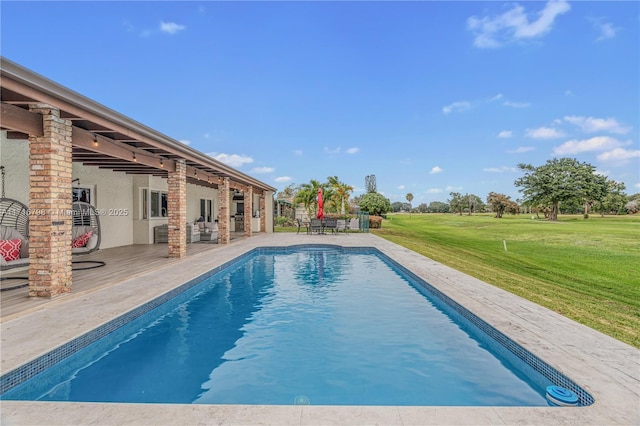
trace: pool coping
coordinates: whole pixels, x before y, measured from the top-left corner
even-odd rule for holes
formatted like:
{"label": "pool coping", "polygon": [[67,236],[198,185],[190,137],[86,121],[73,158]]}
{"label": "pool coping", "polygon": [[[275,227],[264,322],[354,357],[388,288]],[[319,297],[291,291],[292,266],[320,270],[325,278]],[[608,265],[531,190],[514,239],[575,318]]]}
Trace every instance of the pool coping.
{"label": "pool coping", "polygon": [[51,304],[45,309],[20,316],[2,324],[2,373],[7,372],[150,300],[258,247],[281,247],[310,244],[329,244],[347,247],[374,247],[564,374],[592,395],[596,403],[587,407],[415,407],[281,406],[217,405],[60,403],[48,402],[0,401],[2,424],[101,424],[105,423],[134,424],[206,423],[245,424],[504,424],[556,423],[561,424],[640,424],[640,351],[630,346],[523,299],[371,234],[358,234],[331,236],[315,236],[288,234],[261,234],[216,251],[215,257],[207,253],[199,254],[167,267],[78,297],[68,297]]}

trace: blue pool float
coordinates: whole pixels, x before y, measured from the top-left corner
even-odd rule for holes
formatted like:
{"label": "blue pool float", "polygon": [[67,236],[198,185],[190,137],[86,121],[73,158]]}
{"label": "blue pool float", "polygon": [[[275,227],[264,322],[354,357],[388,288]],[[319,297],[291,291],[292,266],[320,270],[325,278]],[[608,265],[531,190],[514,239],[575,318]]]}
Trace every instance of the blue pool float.
{"label": "blue pool float", "polygon": [[546,398],[550,406],[578,406],[578,396],[573,392],[567,389],[557,386],[548,386],[546,389]]}

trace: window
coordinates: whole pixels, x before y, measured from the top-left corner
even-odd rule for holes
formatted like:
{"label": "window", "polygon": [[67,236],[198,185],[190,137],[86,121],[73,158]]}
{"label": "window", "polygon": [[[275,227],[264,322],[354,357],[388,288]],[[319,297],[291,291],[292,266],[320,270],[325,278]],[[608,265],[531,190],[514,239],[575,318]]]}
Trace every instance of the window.
{"label": "window", "polygon": [[206,222],[212,222],[212,200],[208,199],[200,199],[200,215],[204,220]]}
{"label": "window", "polygon": [[159,218],[168,217],[168,195],[166,192],[150,190],[143,188],[141,197],[142,219]]}

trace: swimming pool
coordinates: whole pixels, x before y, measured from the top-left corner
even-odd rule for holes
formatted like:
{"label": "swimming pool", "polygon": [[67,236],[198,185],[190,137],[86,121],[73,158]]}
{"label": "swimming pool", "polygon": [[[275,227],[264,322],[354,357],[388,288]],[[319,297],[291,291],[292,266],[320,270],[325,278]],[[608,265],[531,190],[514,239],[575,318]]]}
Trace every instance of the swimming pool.
{"label": "swimming pool", "polygon": [[576,386],[527,352],[518,354],[496,334],[489,339],[481,321],[442,295],[434,297],[433,290],[373,249],[338,249],[325,247],[318,249],[257,250],[229,267],[214,273],[203,282],[186,284],[170,302],[155,300],[156,309],[131,314],[111,325],[116,331],[65,360],[61,364],[3,394],[2,399],[39,399],[101,401],[271,404],[430,405],[545,405],[544,386],[551,383]]}

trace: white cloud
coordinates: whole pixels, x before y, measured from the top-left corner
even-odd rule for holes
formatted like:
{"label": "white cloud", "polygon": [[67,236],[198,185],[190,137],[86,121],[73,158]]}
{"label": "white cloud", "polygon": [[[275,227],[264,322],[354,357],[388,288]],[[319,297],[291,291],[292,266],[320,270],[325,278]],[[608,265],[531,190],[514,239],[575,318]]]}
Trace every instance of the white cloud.
{"label": "white cloud", "polygon": [[598,160],[606,162],[625,163],[632,159],[637,157],[640,158],[640,150],[627,150],[623,148],[615,148],[613,150],[601,153],[597,157]]}
{"label": "white cloud", "polygon": [[427,189],[426,193],[430,194],[434,194],[441,193],[442,191],[442,189],[436,188],[429,188],[431,189]]}
{"label": "white cloud", "polygon": [[299,149],[297,149],[293,151],[294,155],[298,156],[302,156],[303,155],[303,151]]}
{"label": "white cloud", "polygon": [[516,168],[512,167],[504,166],[500,166],[502,167],[495,167],[483,168],[483,171],[486,172],[495,173],[514,172],[516,171]]}
{"label": "white cloud", "polygon": [[491,102],[499,100],[503,98],[503,95],[499,93],[495,96],[493,98],[489,99],[489,102]]}
{"label": "white cloud", "polygon": [[348,148],[345,152],[348,154],[355,154],[359,152],[359,148],[355,147],[351,147],[353,148]]}
{"label": "white cloud", "polygon": [[179,142],[183,143],[181,144],[190,145],[191,143],[191,141],[183,139],[179,140]]}
{"label": "white cloud", "polygon": [[521,102],[505,101],[503,104],[503,105],[514,108],[526,108],[530,106],[530,103],[526,102]]}
{"label": "white cloud", "polygon": [[610,22],[605,22],[601,19],[591,19],[594,27],[599,34],[597,41],[602,41],[608,39],[614,38],[616,35],[619,28],[614,27]]}
{"label": "white cloud", "polygon": [[444,114],[448,114],[452,112],[460,112],[465,111],[471,108],[471,103],[467,101],[456,101],[458,102],[454,102],[449,105],[442,108],[442,110]]}
{"label": "white cloud", "polygon": [[467,26],[474,34],[474,46],[481,48],[496,48],[508,43],[520,40],[537,38],[543,36],[551,30],[556,17],[569,11],[571,6],[564,0],[550,0],[538,14],[537,19],[531,21],[525,12],[523,7],[517,4],[511,9],[495,17],[484,17],[480,18],[473,16],[467,19]]}
{"label": "white cloud", "polygon": [[275,182],[280,183],[288,182],[292,180],[292,177],[286,176],[282,176],[274,179]]}
{"label": "white cloud", "polygon": [[608,136],[599,136],[588,139],[580,140],[570,140],[554,148],[553,153],[556,155],[565,155],[574,154],[591,151],[603,151],[613,149],[624,145],[618,140]]}
{"label": "white cloud", "polygon": [[503,130],[496,136],[499,138],[510,138],[513,136],[513,132],[508,130]]}
{"label": "white cloud", "polygon": [[438,166],[436,166],[431,169],[430,174],[435,174],[439,173],[443,171],[443,169]]}
{"label": "white cloud", "polygon": [[402,190],[406,189],[405,188],[405,185],[399,185],[397,188],[397,189]]}
{"label": "white cloud", "polygon": [[228,165],[232,167],[239,167],[245,164],[253,163],[253,158],[246,156],[234,154],[218,153],[208,153],[208,155],[219,161]]}
{"label": "white cloud", "polygon": [[522,147],[521,147],[516,148],[518,149],[506,151],[509,153],[516,153],[514,154],[520,153],[524,153],[529,152],[535,150],[535,148],[534,147],[524,146]]}
{"label": "white cloud", "polygon": [[339,147],[338,147],[334,149],[330,149],[330,148],[325,146],[324,148],[324,152],[327,154],[331,155],[338,154],[341,152],[341,148]]}
{"label": "white cloud", "polygon": [[252,173],[261,174],[267,173],[271,173],[275,171],[275,168],[271,167],[256,167],[251,170]]}
{"label": "white cloud", "polygon": [[447,186],[446,189],[446,191],[459,191],[463,189],[463,187],[461,186]]}
{"label": "white cloud", "polygon": [[177,33],[178,32],[183,30],[187,28],[183,25],[178,24],[171,22],[163,22],[161,21],[160,25],[160,29],[161,31],[172,35]]}
{"label": "white cloud", "polygon": [[552,139],[564,137],[564,133],[553,128],[545,127],[541,127],[536,129],[526,129],[526,136],[535,139]]}
{"label": "white cloud", "polygon": [[639,188],[640,190],[640,182],[636,183],[634,186],[635,188]]}
{"label": "white cloud", "polygon": [[625,134],[630,131],[630,127],[626,127],[617,122],[616,118],[605,118],[607,119],[593,117],[571,116],[565,116],[563,120],[578,127],[585,133],[589,133],[605,131],[617,134]]}

